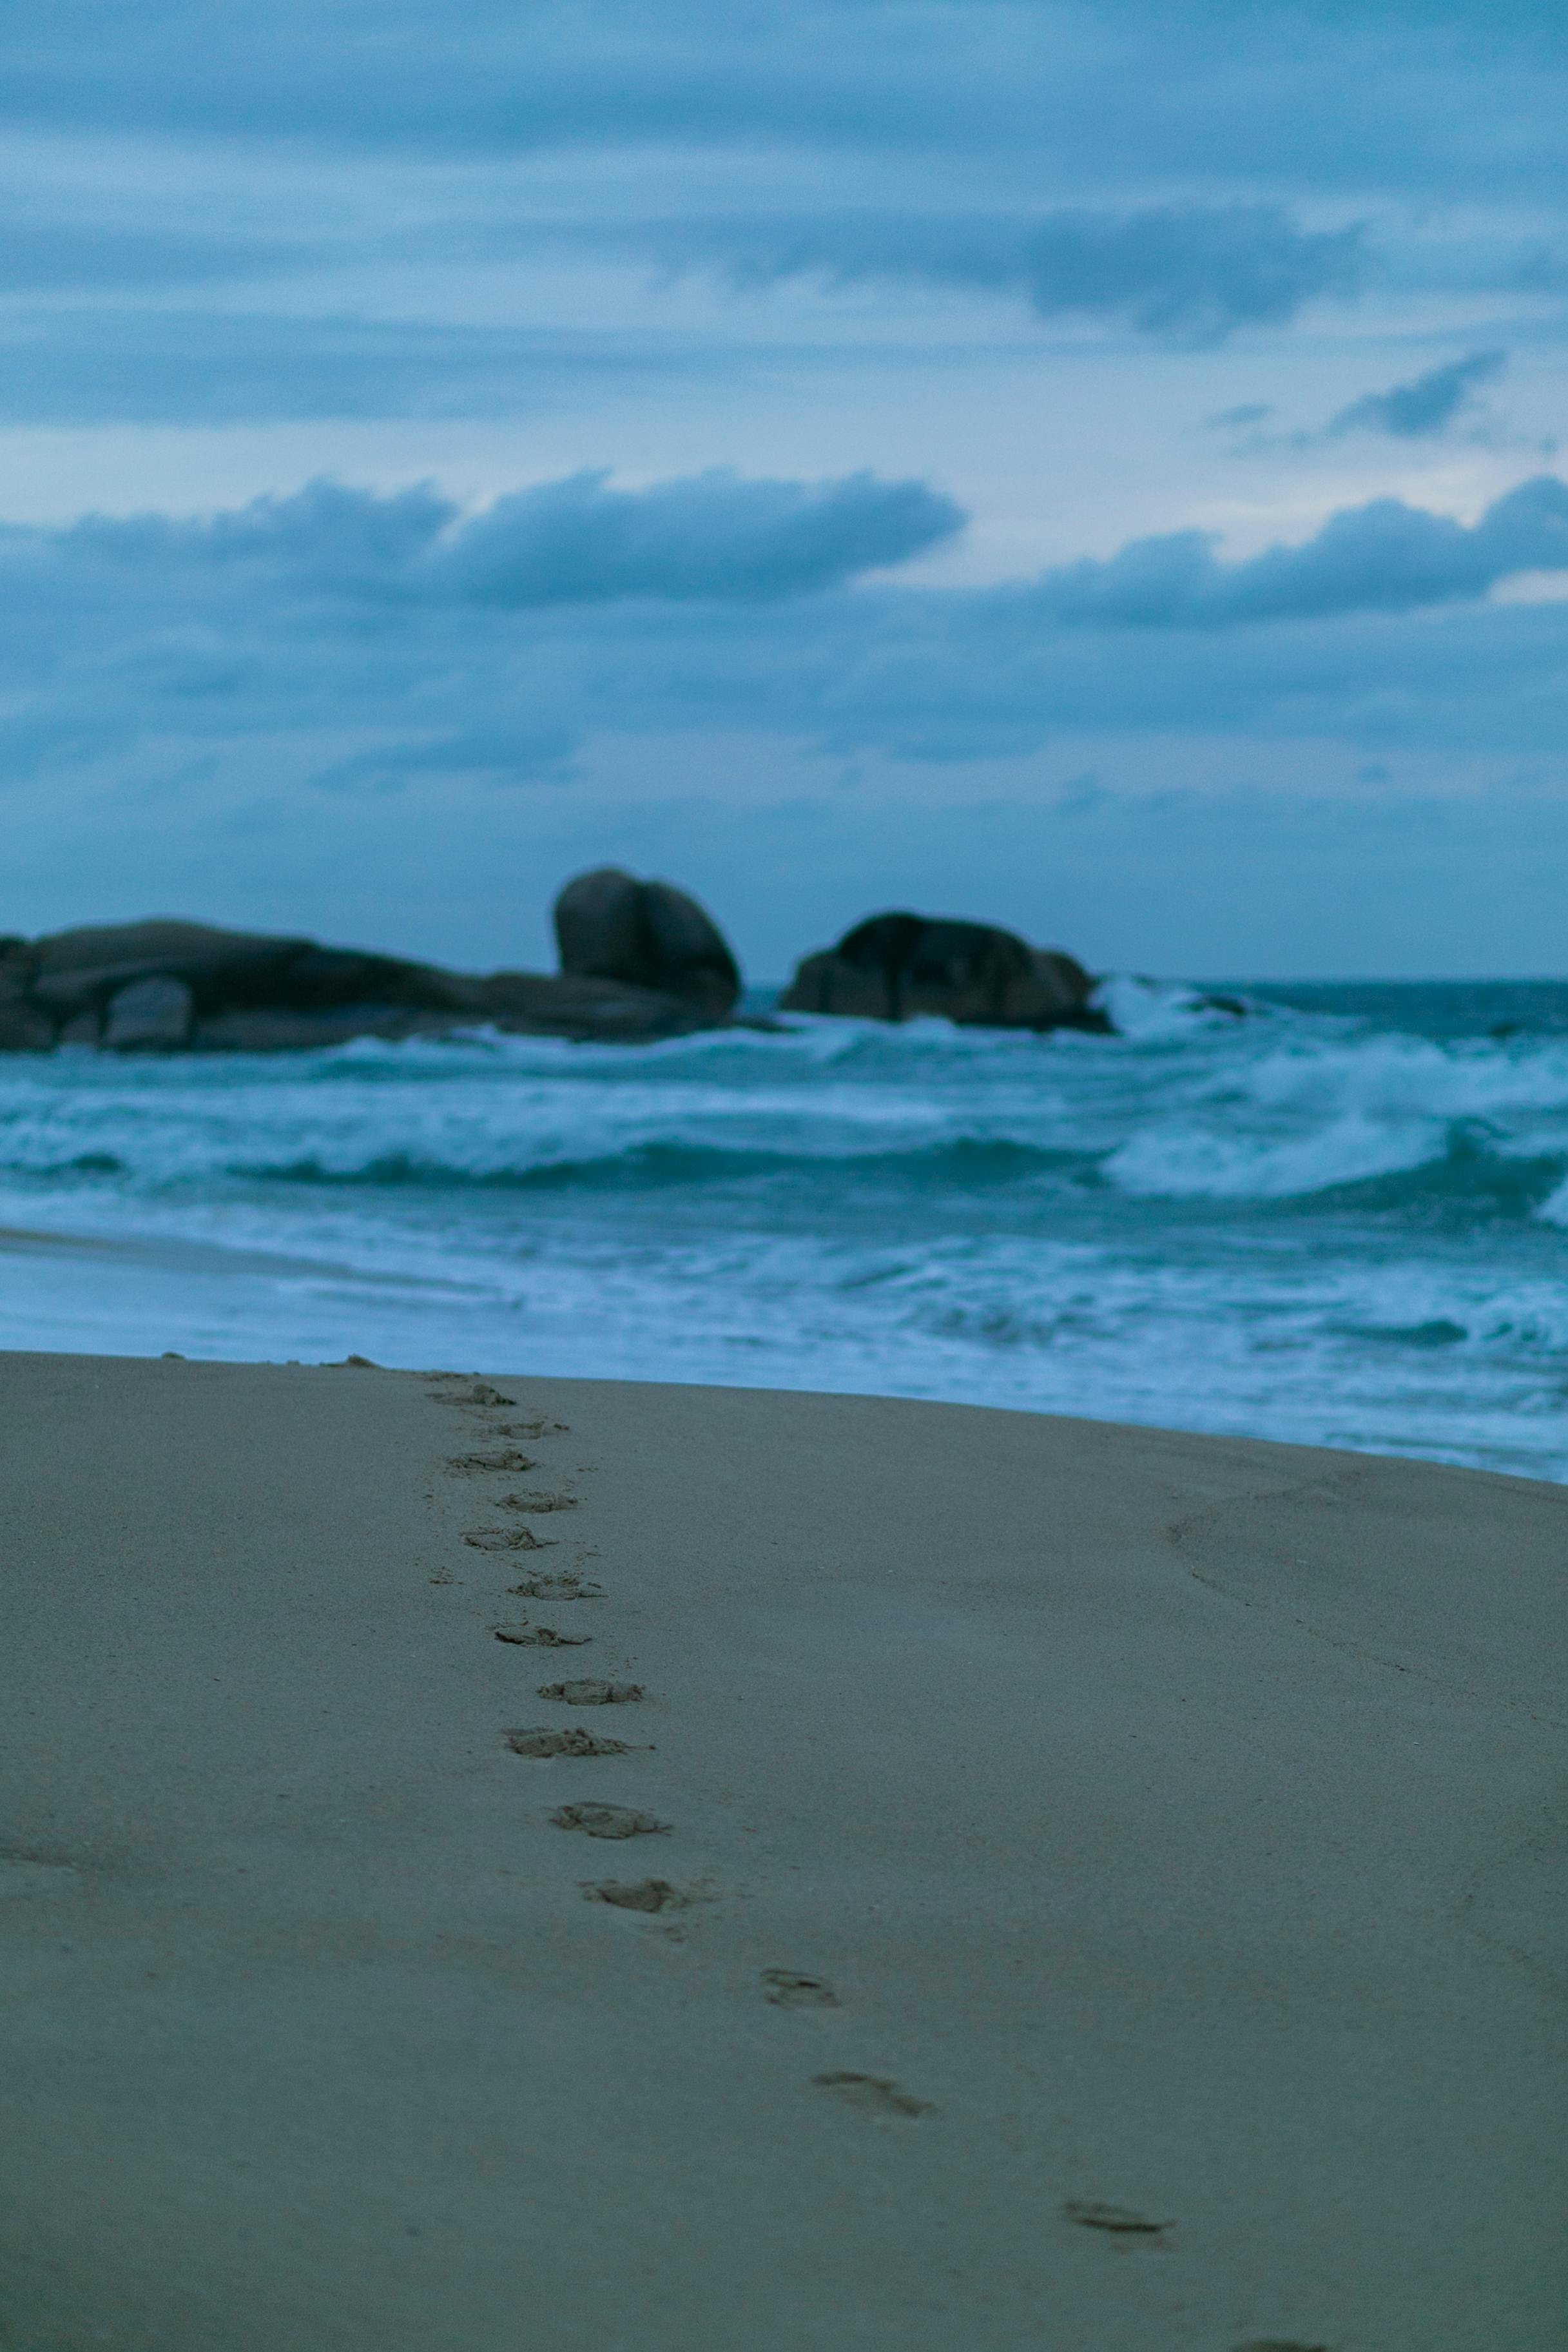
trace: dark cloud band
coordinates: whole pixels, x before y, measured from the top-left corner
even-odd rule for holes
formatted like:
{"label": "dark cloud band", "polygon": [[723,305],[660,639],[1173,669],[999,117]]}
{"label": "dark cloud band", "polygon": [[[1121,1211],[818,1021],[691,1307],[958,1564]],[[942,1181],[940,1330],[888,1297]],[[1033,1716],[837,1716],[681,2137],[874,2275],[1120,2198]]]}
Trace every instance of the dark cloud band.
{"label": "dark cloud band", "polygon": [[1479,387],[1500,377],[1507,366],[1507,353],[1496,350],[1478,352],[1429,371],[1409,383],[1396,385],[1385,392],[1364,395],[1339,412],[1325,429],[1328,438],[1364,429],[1406,439],[1435,436],[1444,431],[1462,411],[1473,404]]}
{"label": "dark cloud band", "polygon": [[930,761],[1028,752],[1063,730],[1162,728],[1535,748],[1559,740],[1564,722],[1560,606],[1488,606],[1488,590],[1521,572],[1568,571],[1568,485],[1544,476],[1521,485],[1470,526],[1388,500],[1338,514],[1307,542],[1226,564],[1200,534],[1135,542],[1107,562],[1062,566],[1029,583],[988,589],[915,588],[864,577],[946,540],[962,518],[925,486],[855,477],[826,483],[750,482],[712,474],[628,492],[592,474],[518,493],[470,518],[427,488],[383,497],[329,485],[202,520],[154,516],[0,533],[0,772],[13,779],[85,765],[108,778],[155,747],[271,743],[287,766],[343,789],[468,772],[510,781],[565,777],[587,732],[755,734]]}
{"label": "dark cloud band", "polygon": [[[1365,276],[1366,256],[1363,228],[1305,231],[1278,205],[1152,206],[1130,212],[1065,211],[1032,221],[862,216],[791,224],[716,225],[705,236],[737,282],[757,284],[808,274],[841,287],[865,283],[923,285],[1019,297],[1043,320],[1076,316],[1120,319],[1142,332],[1216,341],[1240,326],[1282,325],[1316,298],[1354,293]],[[683,257],[679,232],[666,228],[664,240],[672,257]],[[704,242],[704,233],[689,230],[687,251]]]}

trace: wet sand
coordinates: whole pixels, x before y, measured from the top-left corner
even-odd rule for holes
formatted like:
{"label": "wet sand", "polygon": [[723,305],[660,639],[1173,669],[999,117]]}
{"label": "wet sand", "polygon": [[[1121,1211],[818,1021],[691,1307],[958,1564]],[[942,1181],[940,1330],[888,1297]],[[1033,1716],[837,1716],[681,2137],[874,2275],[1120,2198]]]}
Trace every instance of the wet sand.
{"label": "wet sand", "polygon": [[1564,2340],[1568,2082],[1568,1490],[1425,1465],[956,1407],[678,1387],[16,1355],[0,1360],[5,1531],[0,1676],[0,2346],[9,2352],[1536,2352]]}

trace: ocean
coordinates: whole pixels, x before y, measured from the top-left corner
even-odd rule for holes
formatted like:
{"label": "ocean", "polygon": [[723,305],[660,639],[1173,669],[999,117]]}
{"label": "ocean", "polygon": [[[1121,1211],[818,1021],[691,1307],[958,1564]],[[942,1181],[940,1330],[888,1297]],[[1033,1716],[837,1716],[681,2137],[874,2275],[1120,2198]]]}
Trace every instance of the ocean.
{"label": "ocean", "polygon": [[1349,1447],[1568,1479],[1568,982],[1239,987],[1245,1018],[1207,1005],[1197,990],[1122,978],[1103,989],[1122,1035],[1021,1034],[806,1018],[628,1049],[488,1035],[273,1056],[109,1058],[81,1048],[0,1060],[0,1339],[6,1348],[319,1362],[357,1353],[388,1364],[891,1393]]}

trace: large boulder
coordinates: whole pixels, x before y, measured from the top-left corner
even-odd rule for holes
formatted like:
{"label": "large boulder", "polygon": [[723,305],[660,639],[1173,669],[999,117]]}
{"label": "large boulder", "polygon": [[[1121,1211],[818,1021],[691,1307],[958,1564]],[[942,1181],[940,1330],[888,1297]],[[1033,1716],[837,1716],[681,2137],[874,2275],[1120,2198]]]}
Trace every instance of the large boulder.
{"label": "large boulder", "polygon": [[1047,1030],[1061,1026],[1103,1031],[1111,1025],[1092,1002],[1094,979],[1073,958],[1059,951],[1035,949],[1016,935],[998,927],[898,911],[872,918],[851,929],[833,948],[804,959],[780,1002],[780,1010],[856,1016],[898,1022],[922,1014],[937,1015],[960,1024]]}
{"label": "large boulder", "polygon": [[718,928],[697,901],[665,882],[640,880],[618,868],[605,867],[580,876],[565,887],[555,903],[554,919],[561,973],[574,979],[610,982],[677,999],[710,1021],[721,1021],[733,1012],[740,992],[740,975],[735,958]]}

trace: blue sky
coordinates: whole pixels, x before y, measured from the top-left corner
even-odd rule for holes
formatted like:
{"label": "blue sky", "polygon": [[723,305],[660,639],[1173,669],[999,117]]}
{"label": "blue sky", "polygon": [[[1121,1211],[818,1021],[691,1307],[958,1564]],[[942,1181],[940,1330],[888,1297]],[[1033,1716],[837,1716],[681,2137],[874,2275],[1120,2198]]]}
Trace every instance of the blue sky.
{"label": "blue sky", "polygon": [[549,896],[571,870],[612,857],[701,890],[758,978],[891,902],[1005,920],[1102,966],[1229,975],[1561,972],[1568,887],[1568,455],[1559,453],[1568,327],[1568,36],[1536,5],[1049,5],[1041,0],[816,0],[785,10],[686,0],[588,0],[544,9],[443,0],[145,0],[7,1],[0,227],[0,775],[6,799],[7,929],[162,910],[294,928],[477,964],[543,961]]}

